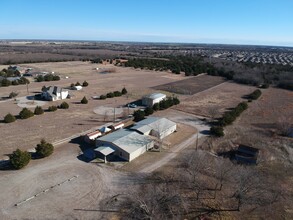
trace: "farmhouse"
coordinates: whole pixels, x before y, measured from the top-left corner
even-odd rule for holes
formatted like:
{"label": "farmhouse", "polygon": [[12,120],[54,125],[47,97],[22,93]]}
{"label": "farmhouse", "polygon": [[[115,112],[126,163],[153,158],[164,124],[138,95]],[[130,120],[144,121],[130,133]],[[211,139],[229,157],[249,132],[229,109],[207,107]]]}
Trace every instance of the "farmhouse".
{"label": "farmhouse", "polygon": [[52,101],[60,100],[65,99],[67,98],[69,93],[68,94],[68,90],[65,90],[60,87],[54,86],[50,86],[46,91],[42,92],[41,97],[45,99],[45,100]]}
{"label": "farmhouse", "polygon": [[154,136],[160,139],[162,139],[176,131],[177,126],[176,123],[173,122],[165,118],[153,117],[148,117],[148,118],[136,123],[131,129],[136,131],[144,135],[149,135]]}
{"label": "farmhouse", "polygon": [[119,129],[118,131],[111,133],[100,138],[96,139],[96,147],[95,151],[103,154],[105,158],[105,163],[107,156],[113,153],[117,156],[127,161],[131,161],[147,151],[148,150],[154,147],[154,141],[150,137],[146,136],[140,134],[135,131],[123,129]]}
{"label": "farmhouse", "polygon": [[142,105],[144,105],[148,107],[152,107],[154,104],[158,103],[166,98],[166,95],[161,93],[154,93],[143,97],[142,100]]}

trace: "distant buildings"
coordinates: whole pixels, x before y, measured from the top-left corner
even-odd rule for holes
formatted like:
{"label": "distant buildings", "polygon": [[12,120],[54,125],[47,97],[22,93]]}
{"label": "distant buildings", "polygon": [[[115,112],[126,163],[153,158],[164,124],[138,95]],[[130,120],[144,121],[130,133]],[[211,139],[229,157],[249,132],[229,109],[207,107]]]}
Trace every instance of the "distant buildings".
{"label": "distant buildings", "polygon": [[47,90],[42,92],[41,97],[46,100],[49,101],[53,101],[66,99],[68,96],[69,95],[68,90],[66,90],[60,87],[54,86],[50,86]]}

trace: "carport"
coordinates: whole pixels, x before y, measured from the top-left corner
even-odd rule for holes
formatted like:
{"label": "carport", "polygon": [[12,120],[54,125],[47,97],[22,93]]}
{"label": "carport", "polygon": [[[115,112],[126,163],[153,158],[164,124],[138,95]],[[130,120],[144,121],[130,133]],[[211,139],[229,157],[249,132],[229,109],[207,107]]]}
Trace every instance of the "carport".
{"label": "carport", "polygon": [[107,163],[107,156],[113,153],[114,152],[116,151],[112,148],[107,146],[108,147],[104,147],[103,146],[99,147],[93,150],[100,153],[104,156],[104,162]]}

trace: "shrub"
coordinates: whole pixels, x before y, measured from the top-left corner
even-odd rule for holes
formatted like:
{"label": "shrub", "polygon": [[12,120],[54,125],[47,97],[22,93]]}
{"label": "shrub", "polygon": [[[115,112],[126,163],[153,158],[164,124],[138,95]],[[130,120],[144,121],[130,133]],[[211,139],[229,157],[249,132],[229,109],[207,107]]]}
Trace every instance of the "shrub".
{"label": "shrub", "polygon": [[213,126],[210,128],[210,132],[213,136],[214,135],[218,137],[220,137],[224,136],[224,134],[223,127],[217,126]]}
{"label": "shrub", "polygon": [[36,148],[35,147],[37,155],[42,158],[47,157],[51,155],[53,153],[54,149],[53,145],[51,143],[47,143],[44,139],[42,139],[40,144],[38,144]]}
{"label": "shrub", "polygon": [[154,112],[153,108],[147,107],[146,109],[145,107],[144,113],[145,111],[145,116],[148,116],[154,113]]}
{"label": "shrub", "polygon": [[155,103],[153,106],[153,110],[156,111],[160,110],[160,108],[159,103]]}
{"label": "shrub", "polygon": [[11,123],[15,121],[16,120],[15,116],[11,115],[13,114],[8,113],[4,118],[4,122],[7,123]]}
{"label": "shrub", "polygon": [[34,116],[34,113],[28,109],[26,108],[24,108],[20,111],[19,116],[21,119],[26,119],[31,117]]}
{"label": "shrub", "polygon": [[70,88],[72,88],[76,85],[74,83],[71,83]]}
{"label": "shrub", "polygon": [[87,87],[89,85],[87,81],[84,81],[82,85],[83,87]]}
{"label": "shrub", "polygon": [[88,101],[85,96],[84,96],[82,100],[81,101],[82,104],[87,104],[88,102]]}
{"label": "shrub", "polygon": [[47,74],[44,76],[44,80],[47,81],[53,81],[54,76],[52,75],[54,74]]}
{"label": "shrub", "polygon": [[43,86],[41,90],[42,92],[46,92],[47,91],[47,87],[45,86]]}
{"label": "shrub", "polygon": [[49,106],[48,111],[53,112],[57,110],[57,106],[52,105],[54,106]]}
{"label": "shrub", "polygon": [[107,98],[113,98],[114,97],[114,93],[110,92],[111,93],[107,93],[106,97],[107,95]]}
{"label": "shrub", "polygon": [[9,98],[13,98],[17,96],[19,94],[15,92],[11,92],[9,95]]}
{"label": "shrub", "polygon": [[76,86],[80,86],[81,85],[78,81],[75,85]]}
{"label": "shrub", "polygon": [[60,109],[68,109],[69,108],[69,104],[66,102],[62,102],[59,106]]}
{"label": "shrub", "polygon": [[113,93],[115,97],[119,97],[123,94],[119,91],[114,91],[114,93]]}
{"label": "shrub", "polygon": [[37,106],[34,111],[35,116],[36,115],[40,115],[44,113],[44,111],[41,106]]}
{"label": "shrub", "polygon": [[134,117],[134,121],[138,122],[139,121],[143,120],[145,117],[145,112],[140,110],[136,110],[138,111],[135,111],[133,115]]}
{"label": "shrub", "polygon": [[101,95],[100,98],[101,100],[105,100],[107,97],[105,95]]}
{"label": "shrub", "polygon": [[121,92],[123,95],[128,93],[127,92],[127,91],[125,87],[124,87]]}
{"label": "shrub", "polygon": [[173,104],[176,105],[180,104],[180,100],[176,97],[173,97]]}
{"label": "shrub", "polygon": [[30,84],[30,81],[26,78],[25,77],[21,77],[18,81],[19,84],[24,84],[22,85],[26,84]]}
{"label": "shrub", "polygon": [[52,80],[55,81],[59,81],[60,79],[61,78],[57,75],[53,75],[53,76]]}
{"label": "shrub", "polygon": [[3,87],[7,87],[11,85],[11,82],[8,80],[4,78],[1,82],[1,84]]}
{"label": "shrub", "polygon": [[248,95],[248,98],[253,100],[257,100],[261,95],[262,94],[260,90],[258,89],[256,90],[252,93]]}
{"label": "shrub", "polygon": [[43,75],[39,75],[34,79],[38,82],[43,82],[44,80],[44,76]]}
{"label": "shrub", "polygon": [[15,80],[10,83],[13,85],[19,85],[19,84],[18,80]]}
{"label": "shrub", "polygon": [[30,161],[31,157],[30,153],[26,152],[27,151],[22,151],[18,149],[17,150],[13,152],[10,156],[10,162],[12,166],[16,169],[20,169],[26,166]]}

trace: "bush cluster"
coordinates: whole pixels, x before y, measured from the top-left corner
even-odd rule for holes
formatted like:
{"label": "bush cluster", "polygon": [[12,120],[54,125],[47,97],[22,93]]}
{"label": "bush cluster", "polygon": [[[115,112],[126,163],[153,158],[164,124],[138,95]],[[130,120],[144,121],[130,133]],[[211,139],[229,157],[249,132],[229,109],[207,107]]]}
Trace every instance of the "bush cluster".
{"label": "bush cluster", "polygon": [[143,120],[145,117],[146,116],[152,115],[154,112],[155,111],[163,110],[168,108],[174,105],[176,105],[180,103],[179,99],[176,97],[167,97],[167,99],[165,99],[160,102],[153,105],[153,107],[147,107],[143,110],[139,110],[135,111],[133,115],[134,117],[134,121],[138,122],[139,121]]}
{"label": "bush cluster", "polygon": [[7,123],[11,123],[15,121],[16,121],[15,115],[14,117],[12,114],[8,113],[4,118],[4,122]]}
{"label": "bush cluster", "polygon": [[100,95],[100,99],[103,100],[104,100],[108,98],[120,97],[121,96],[125,94],[127,94],[127,92],[126,88],[124,88],[120,91],[118,91],[110,92],[105,95]]}
{"label": "bush cluster", "polygon": [[60,79],[61,78],[57,75],[51,74],[48,74],[44,75],[38,75],[35,79],[36,82],[51,81],[59,81]]}
{"label": "bush cluster", "polygon": [[[19,149],[18,149],[12,153],[9,157],[10,161],[10,163],[14,169],[20,169],[28,165],[31,159],[31,155],[30,153],[26,151],[22,151]],[[36,149],[36,153],[38,157],[42,158],[50,156],[53,152],[54,151],[54,147],[51,143],[47,143],[43,138],[40,143],[41,144],[37,144]]]}
{"label": "bush cluster", "polygon": [[21,77],[20,79],[12,81],[9,81],[9,80],[5,78],[1,80],[0,85],[3,87],[7,87],[13,85],[20,85],[29,84],[30,82],[29,80],[24,77]]}
{"label": "bush cluster", "polygon": [[176,97],[167,97],[167,98],[163,100],[158,103],[155,103],[153,106],[153,110],[155,111],[167,109],[173,106],[173,105],[177,105],[181,103],[180,102],[178,98]]}

